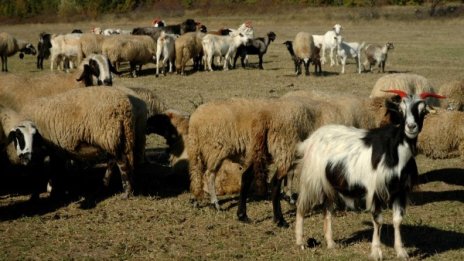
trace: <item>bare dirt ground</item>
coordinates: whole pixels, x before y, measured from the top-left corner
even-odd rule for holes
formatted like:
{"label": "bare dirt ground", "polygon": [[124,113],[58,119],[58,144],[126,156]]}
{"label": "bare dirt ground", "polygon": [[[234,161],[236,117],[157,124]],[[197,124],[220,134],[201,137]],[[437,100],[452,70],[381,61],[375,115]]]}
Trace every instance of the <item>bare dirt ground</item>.
{"label": "bare dirt ground", "polygon": [[[74,174],[71,179],[74,191],[61,203],[48,202],[46,192],[38,203],[28,203],[28,177],[1,173],[2,179],[0,186],[0,260],[34,259],[61,260],[100,260],[104,259],[161,260],[352,260],[367,259],[372,233],[370,213],[350,211],[338,211],[334,219],[334,238],[340,247],[327,251],[325,244],[305,251],[298,249],[295,244],[293,227],[295,219],[295,208],[283,202],[284,217],[291,225],[289,229],[279,229],[272,223],[272,206],[269,200],[251,199],[248,205],[248,215],[252,220],[251,224],[240,223],[235,217],[237,201],[236,195],[221,197],[222,213],[206,207],[198,209],[192,207],[188,190],[188,179],[186,175],[169,175],[169,166],[151,164],[137,177],[139,193],[128,200],[122,200],[117,193],[99,197],[97,205],[89,209],[81,209],[82,196],[99,190],[101,171]],[[438,20],[418,20],[412,15],[413,9],[387,9],[379,10],[381,17],[375,20],[366,20],[354,9],[310,9],[297,13],[261,14],[246,16],[199,17],[189,14],[213,30],[224,26],[237,28],[244,20],[252,20],[256,35],[261,36],[272,30],[277,36],[264,58],[264,70],[257,70],[257,58],[252,56],[250,61],[253,68],[210,72],[196,72],[187,76],[171,75],[155,78],[153,65],[147,65],[139,78],[131,78],[127,75],[114,79],[115,83],[153,88],[171,108],[192,112],[196,103],[232,97],[278,97],[293,90],[318,90],[330,93],[348,93],[366,97],[377,79],[383,75],[378,73],[356,74],[353,60],[346,67],[346,74],[340,76],[341,67],[323,66],[324,76],[296,77],[293,71],[293,63],[283,44],[284,40],[292,40],[299,30],[321,35],[336,23],[342,24],[346,41],[362,41],[382,44],[390,40],[396,47],[389,55],[386,67],[387,73],[410,72],[426,76],[436,88],[449,81],[463,78],[464,39],[462,35],[463,19]],[[431,160],[420,154],[417,158],[423,184],[412,196],[412,205],[408,208],[402,227],[403,240],[412,260],[460,260],[464,259],[464,164],[461,159]],[[0,31],[6,31],[36,44],[40,32],[64,33],[76,28],[87,30],[95,26],[130,28],[149,24],[151,18],[147,15],[134,19],[117,18],[80,23],[0,25]],[[24,75],[49,74],[49,60],[44,71],[37,71],[34,57],[27,56],[23,61],[14,56],[9,59],[9,72]],[[393,259],[396,255],[393,249],[393,229],[391,223],[391,211],[386,210],[382,235],[384,259]],[[323,242],[322,214],[317,211],[305,219],[305,236]],[[150,135],[146,149],[157,150],[165,147],[161,138]],[[188,17],[167,18],[169,24],[179,22]],[[396,17],[399,12],[405,17]]]}

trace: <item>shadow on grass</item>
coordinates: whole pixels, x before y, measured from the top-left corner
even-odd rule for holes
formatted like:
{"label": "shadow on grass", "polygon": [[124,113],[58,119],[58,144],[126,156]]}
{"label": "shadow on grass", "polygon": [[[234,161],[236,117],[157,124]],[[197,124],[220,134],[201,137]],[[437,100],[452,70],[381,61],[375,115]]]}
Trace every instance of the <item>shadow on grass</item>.
{"label": "shadow on grass", "polygon": [[[405,247],[411,247],[416,249],[408,254],[411,256],[421,259],[429,257],[445,252],[453,250],[459,250],[464,248],[464,234],[462,233],[452,231],[448,231],[422,225],[401,225],[401,234]],[[373,229],[369,228],[355,233],[348,238],[341,241],[344,244],[350,244],[363,241],[371,242],[372,238]],[[381,242],[389,247],[393,247],[394,243],[394,230],[392,225],[384,224],[381,231]],[[371,222],[365,222],[365,225],[371,225]]]}
{"label": "shadow on grass", "polygon": [[[411,194],[411,199],[414,205],[422,205],[433,202],[448,201],[453,201],[464,202],[464,187],[463,189],[442,191],[416,191]],[[419,184],[425,184],[431,182],[435,182],[439,181],[448,184],[453,185],[464,186],[464,169],[452,168],[445,168],[447,169],[442,169],[431,171],[419,176]]]}

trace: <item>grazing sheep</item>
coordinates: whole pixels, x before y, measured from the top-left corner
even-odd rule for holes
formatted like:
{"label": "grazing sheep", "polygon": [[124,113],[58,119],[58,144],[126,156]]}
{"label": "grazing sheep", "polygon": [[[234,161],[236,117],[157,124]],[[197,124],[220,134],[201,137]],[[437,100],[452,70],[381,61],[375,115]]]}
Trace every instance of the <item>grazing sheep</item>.
{"label": "grazing sheep", "polygon": [[51,43],[51,34],[50,34],[43,32],[39,34],[39,41],[37,47],[37,52],[38,50],[37,57],[37,69],[39,69],[43,70],[43,61],[44,59],[48,59],[50,56],[50,50],[52,46]]}
{"label": "grazing sheep", "polygon": [[379,72],[385,73],[385,64],[387,60],[388,55],[388,51],[394,49],[394,47],[393,43],[389,42],[382,46],[380,45],[368,44],[363,51],[364,51],[365,60],[364,63],[364,68],[371,72],[373,71],[372,65],[374,65],[374,68],[378,66],[379,68]]}
{"label": "grazing sheep", "polygon": [[194,65],[194,70],[199,70],[200,64],[201,59],[203,55],[203,50],[202,41],[206,34],[201,32],[189,32],[184,34],[177,38],[175,42],[176,58],[176,69],[178,74],[185,75],[185,67],[187,62],[193,59]]}
{"label": "grazing sheep", "polygon": [[335,39],[335,37],[339,36],[341,32],[342,26],[339,24],[335,24],[332,30],[328,31],[323,35],[312,35],[313,37],[314,42],[316,46],[322,49],[322,53],[321,64],[325,64],[326,60],[325,55],[325,51],[326,49],[330,49],[330,56],[331,62],[330,66],[337,65],[338,65],[338,61],[335,56],[335,60],[334,58],[334,52],[337,47],[337,43]]}
{"label": "grazing sheep", "polygon": [[[371,92],[370,97],[379,97],[392,96],[392,94],[384,91],[394,89],[401,90],[411,94],[417,94],[422,92],[435,93],[434,88],[426,78],[420,75],[408,73],[396,73],[394,74],[390,74],[380,77],[376,82]],[[439,101],[432,97],[426,101],[428,106],[439,106]]]}
{"label": "grazing sheep", "polygon": [[101,55],[94,55],[86,58],[80,66],[80,69],[70,74],[52,73],[30,77],[25,77],[21,75],[7,75],[0,77],[0,103],[13,109],[18,110],[24,105],[28,103],[33,99],[40,97],[50,96],[58,93],[65,92],[71,89],[94,85],[112,85],[112,78],[111,73],[107,59]]}
{"label": "grazing sheep", "polygon": [[462,127],[464,123],[464,112],[460,111],[437,110],[436,112],[428,114],[425,119],[423,128],[418,140],[418,150],[429,158],[438,159],[442,159],[459,157],[464,160],[464,130]]}
{"label": "grazing sheep", "polygon": [[365,44],[363,41],[361,44],[357,42],[344,42],[342,36],[340,36],[340,35],[336,37],[337,45],[337,55],[340,60],[342,65],[342,69],[341,73],[343,74],[345,73],[345,69],[346,59],[348,58],[352,58],[355,60],[357,68],[358,73],[360,74],[362,70],[361,67],[361,51]]}
{"label": "grazing sheep", "polygon": [[102,54],[108,57],[108,58],[115,68],[116,64],[123,61],[128,61],[130,64],[130,72],[133,77],[137,77],[136,65],[139,65],[139,73],[143,64],[150,62],[154,62],[156,58],[156,42],[150,36],[142,35],[116,35],[118,36],[113,36],[104,40],[102,44]]}
{"label": "grazing sheep", "polygon": [[[170,163],[174,173],[188,173],[188,167],[182,162],[188,162],[188,153],[187,155],[189,121],[190,115],[185,113],[170,109],[160,114],[154,115],[147,119],[147,134],[155,133],[165,138],[168,145],[168,149],[170,156]],[[215,189],[216,195],[235,194],[240,193],[241,183],[241,179],[243,172],[243,167],[229,160],[225,160],[222,164],[217,174],[215,181]],[[263,195],[267,192],[266,179],[265,175],[255,175],[255,179],[251,187],[255,194],[259,195]],[[203,191],[210,194],[207,179],[203,179]]]}
{"label": "grazing sheep", "polygon": [[247,44],[250,39],[248,36],[241,33],[236,33],[232,32],[229,36],[221,36],[209,34],[203,37],[202,44],[205,57],[206,65],[209,71],[213,71],[212,66],[212,60],[214,56],[225,56],[223,70],[227,70],[230,63],[230,59],[234,56],[238,48],[242,45]]}
{"label": "grazing sheep", "polygon": [[408,94],[398,90],[390,90],[401,96],[402,100],[397,109],[400,120],[400,125],[389,125],[385,127],[374,129],[359,129],[338,125],[329,125],[318,129],[298,147],[298,153],[302,155],[300,182],[300,193],[298,199],[295,232],[297,246],[306,247],[303,238],[303,222],[305,213],[317,205],[323,204],[324,210],[324,232],[328,248],[335,248],[335,243],[332,236],[331,218],[333,206],[337,198],[341,198],[347,205],[353,207],[355,200],[365,199],[366,209],[372,212],[374,230],[371,251],[371,257],[377,260],[382,258],[382,252],[380,246],[380,230],[382,223],[381,206],[392,206],[393,211],[394,241],[394,247],[399,258],[408,258],[408,254],[404,248],[400,233],[400,226],[405,210],[409,194],[417,183],[418,172],[415,160],[417,137],[421,131],[426,110],[425,98],[435,94],[423,93],[417,96]]}
{"label": "grazing sheep", "polygon": [[447,97],[448,98],[442,101],[441,100],[440,107],[447,110],[452,110],[463,111],[464,109],[464,80],[456,80],[444,84],[440,87],[439,94]]}
{"label": "grazing sheep", "polygon": [[293,42],[293,48],[295,55],[298,59],[298,66],[297,75],[301,74],[301,63],[303,63],[305,68],[305,75],[310,76],[309,69],[310,62],[311,62],[317,59],[316,54],[316,48],[314,43],[313,38],[309,33],[303,32],[299,32],[296,36]]}
{"label": "grazing sheep", "polygon": [[102,45],[104,41],[107,38],[103,35],[90,33],[85,33],[79,38],[78,43],[78,48],[77,63],[80,64],[84,58],[92,54],[102,54]]}
{"label": "grazing sheep", "polygon": [[23,40],[17,39],[10,34],[5,32],[0,32],[0,56],[2,63],[2,72],[8,72],[8,57],[12,56],[18,52],[20,52],[20,58],[22,59],[25,54],[22,53],[36,55],[36,50],[32,44],[27,42]]}
{"label": "grazing sheep", "polygon": [[117,164],[121,175],[124,191],[123,197],[128,197],[132,192],[133,187],[132,180],[132,173],[135,166],[134,153],[136,146],[136,117],[145,117],[146,122],[146,115],[135,114],[132,98],[119,90],[109,87],[90,87],[73,89],[66,92],[47,97],[32,100],[21,108],[19,113],[32,120],[36,125],[52,159],[65,160],[69,159],[80,160],[98,160],[102,156],[106,156],[108,164],[106,177],[110,173],[113,166]]}
{"label": "grazing sheep", "polygon": [[268,47],[276,38],[276,34],[273,32],[269,32],[265,37],[261,37],[252,39],[250,45],[242,45],[238,47],[236,54],[234,58],[233,68],[235,68],[237,59],[240,55],[242,67],[245,68],[245,64],[244,61],[246,57],[246,63],[248,63],[248,55],[258,55],[259,59],[259,69],[263,69],[263,57],[266,52]]}
{"label": "grazing sheep", "polygon": [[159,75],[160,58],[163,56],[163,64],[162,71],[163,75],[166,75],[166,68],[169,62],[169,73],[173,72],[173,68],[175,61],[175,42],[178,37],[178,35],[171,34],[167,34],[163,31],[162,31],[157,41],[156,64],[156,77],[160,76]]}

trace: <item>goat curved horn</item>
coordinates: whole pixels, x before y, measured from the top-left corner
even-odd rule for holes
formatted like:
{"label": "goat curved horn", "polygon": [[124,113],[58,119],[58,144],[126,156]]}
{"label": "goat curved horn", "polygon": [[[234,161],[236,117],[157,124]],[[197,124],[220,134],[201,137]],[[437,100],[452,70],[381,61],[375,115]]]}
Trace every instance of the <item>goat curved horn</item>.
{"label": "goat curved horn", "polygon": [[424,92],[419,95],[421,99],[424,99],[430,97],[438,98],[443,99],[441,98],[446,98],[446,96],[439,95],[434,93]]}
{"label": "goat curved horn", "polygon": [[402,98],[407,96],[408,94],[405,92],[401,90],[383,90],[381,91],[393,93],[398,95]]}

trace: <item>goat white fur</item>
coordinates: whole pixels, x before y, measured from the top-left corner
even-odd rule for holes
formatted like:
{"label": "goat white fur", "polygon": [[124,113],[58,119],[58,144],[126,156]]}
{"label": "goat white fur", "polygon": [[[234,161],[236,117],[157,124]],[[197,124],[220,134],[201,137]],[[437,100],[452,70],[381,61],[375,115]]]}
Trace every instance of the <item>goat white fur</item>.
{"label": "goat white fur", "polygon": [[367,70],[372,72],[373,68],[372,69],[372,65],[374,65],[374,67],[379,67],[379,72],[385,73],[385,65],[388,55],[388,51],[394,49],[394,47],[393,43],[389,42],[381,46],[381,45],[368,44],[365,48],[364,50],[365,58],[364,64],[365,70],[367,67]]}
{"label": "goat white fur", "polygon": [[408,195],[417,180],[418,172],[414,157],[416,150],[417,137],[422,128],[424,117],[426,113],[424,99],[433,94],[424,93],[419,96],[408,95],[400,91],[396,92],[403,98],[398,107],[402,123],[371,130],[359,129],[337,125],[327,125],[317,130],[299,146],[298,151],[303,157],[301,162],[300,191],[297,206],[297,212],[295,232],[297,245],[304,248],[303,237],[303,221],[305,213],[310,209],[319,204],[324,204],[324,231],[328,248],[333,248],[335,243],[332,237],[331,218],[332,206],[338,196],[349,206],[354,206],[354,199],[365,198],[366,208],[372,212],[374,230],[371,251],[371,256],[375,259],[382,259],[382,252],[380,246],[380,229],[382,221],[381,210],[384,204],[392,205],[393,211],[393,223],[395,235],[394,246],[398,257],[407,259],[408,255],[403,246],[400,233],[400,226],[407,202]]}
{"label": "goat white fur", "polygon": [[337,65],[338,65],[338,61],[334,58],[334,51],[337,47],[337,43],[335,39],[335,37],[340,35],[342,28],[343,27],[339,24],[335,24],[332,30],[327,31],[324,35],[313,35],[315,47],[321,48],[322,52],[321,63],[325,64],[326,60],[325,55],[325,51],[326,49],[330,49],[329,55],[330,55],[331,62],[330,66]]}
{"label": "goat white fur", "polygon": [[[51,39],[51,43],[52,47],[50,49],[50,60],[51,64],[50,67],[53,72],[55,65],[61,67],[61,69],[64,69],[64,63],[68,61],[73,61],[77,64],[77,59],[79,52],[79,40],[82,34],[78,33],[70,33],[72,34],[56,35],[52,35]],[[75,63],[70,63],[70,69],[73,69]]]}
{"label": "goat white fur", "polygon": [[363,41],[361,44],[357,42],[345,42],[344,43],[342,35],[338,35],[337,37],[336,35],[337,45],[337,55],[340,60],[342,67],[341,73],[343,74],[345,73],[345,69],[346,59],[348,58],[352,58],[355,60],[357,68],[357,72],[360,74],[362,70],[361,63],[361,51],[365,44]]}
{"label": "goat white fur", "polygon": [[214,56],[225,56],[224,62],[223,69],[227,70],[230,63],[231,58],[234,57],[238,47],[247,43],[250,37],[241,33],[232,33],[227,36],[223,36],[208,34],[204,36],[202,42],[207,68],[209,71],[213,71],[212,66],[212,60]]}
{"label": "goat white fur", "polygon": [[173,72],[173,68],[175,61],[175,41],[180,36],[173,34],[167,34],[163,30],[157,40],[156,59],[156,77],[158,77],[159,73],[160,60],[162,56],[163,58],[162,65],[163,63],[162,72],[165,76],[166,72],[165,73],[167,62],[169,62],[169,73]]}

